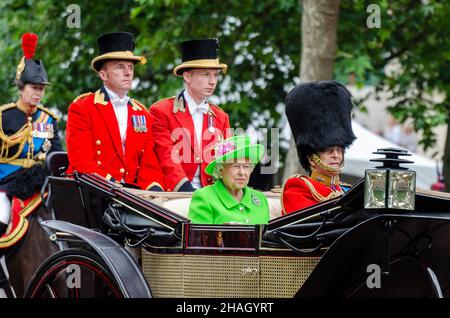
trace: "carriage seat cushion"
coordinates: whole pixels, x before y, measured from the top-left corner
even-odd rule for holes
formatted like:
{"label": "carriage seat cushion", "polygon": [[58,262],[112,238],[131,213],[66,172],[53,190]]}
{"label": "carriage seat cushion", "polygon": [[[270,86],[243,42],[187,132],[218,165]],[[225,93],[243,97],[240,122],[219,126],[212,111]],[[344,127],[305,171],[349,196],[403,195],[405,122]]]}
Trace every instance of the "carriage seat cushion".
{"label": "carriage seat cushion", "polygon": [[[163,207],[164,207],[188,219],[188,214],[191,198],[177,198],[179,199],[174,199],[163,202]],[[268,198],[269,210],[269,218],[270,220],[275,218],[281,216],[281,204],[279,198],[272,198]]]}

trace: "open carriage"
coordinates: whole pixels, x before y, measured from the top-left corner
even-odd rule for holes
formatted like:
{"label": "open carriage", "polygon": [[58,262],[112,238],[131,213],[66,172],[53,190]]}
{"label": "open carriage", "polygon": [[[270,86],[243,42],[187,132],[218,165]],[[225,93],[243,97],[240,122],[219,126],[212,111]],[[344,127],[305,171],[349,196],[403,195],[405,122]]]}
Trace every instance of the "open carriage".
{"label": "open carriage", "polygon": [[50,239],[59,244],[60,249],[38,268],[27,287],[25,297],[322,297],[359,297],[372,296],[413,297],[450,297],[450,273],[450,195],[436,192],[417,191],[414,195],[414,205],[412,211],[388,208],[367,209],[367,184],[362,180],[353,186],[345,195],[285,216],[280,215],[280,191],[266,192],[271,210],[271,219],[268,225],[207,225],[191,224],[186,216],[191,194],[151,192],[121,187],[96,175],[76,175],[71,178],[52,176],[48,178],[46,206],[55,218],[41,223],[52,232]]}

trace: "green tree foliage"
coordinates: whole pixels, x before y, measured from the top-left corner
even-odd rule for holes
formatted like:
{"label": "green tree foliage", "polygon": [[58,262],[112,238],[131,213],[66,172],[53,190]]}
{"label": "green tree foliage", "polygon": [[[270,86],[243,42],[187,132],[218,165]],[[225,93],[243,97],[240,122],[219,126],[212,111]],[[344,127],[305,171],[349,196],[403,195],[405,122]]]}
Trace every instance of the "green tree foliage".
{"label": "green tree foliage", "polygon": [[[147,65],[136,67],[136,76],[140,82],[132,94],[148,105],[162,98],[173,95],[182,87],[182,80],[172,75],[172,68],[181,62],[178,43],[184,40],[195,38],[217,37],[220,42],[220,59],[230,67],[228,73],[222,76],[221,83],[217,91],[218,102],[229,114],[234,125],[246,128],[259,114],[264,114],[266,120],[259,125],[270,128],[276,125],[282,111],[274,106],[283,102],[286,92],[285,85],[298,75],[300,32],[300,9],[297,0],[279,2],[275,1],[184,1],[180,0],[154,1],[150,0],[95,2],[91,1],[77,2],[81,9],[81,28],[68,28],[66,24],[68,2],[19,0],[2,2],[0,8],[2,12],[0,36],[2,43],[1,49],[4,57],[0,73],[4,78],[12,79],[21,56],[20,35],[31,30],[40,35],[40,42],[36,57],[44,60],[52,84],[48,91],[45,102],[49,106],[56,106],[65,114],[71,100],[83,92],[95,90],[100,83],[95,74],[90,68],[90,62],[97,52],[96,39],[99,34],[116,30],[130,31],[135,34],[137,45],[135,53],[145,55],[148,59]],[[1,89],[6,103],[14,94],[14,89],[5,82]]]}
{"label": "green tree foliage", "polygon": [[35,58],[43,60],[51,84],[47,90],[44,102],[45,106],[58,108],[63,114],[67,114],[67,109],[71,101],[81,93],[96,90],[100,83],[96,75],[90,67],[90,61],[96,56],[97,50],[96,37],[101,33],[120,29],[121,30],[135,31],[130,25],[130,13],[134,1],[117,1],[115,6],[108,5],[104,2],[86,1],[79,3],[81,10],[81,28],[70,28],[66,25],[69,14],[67,9],[71,2],[45,0],[41,1],[23,0],[7,0],[0,2],[0,49],[2,60],[0,75],[4,80],[0,87],[2,99],[0,103],[6,103],[16,99],[17,89],[11,85],[15,75],[17,65],[22,57],[21,42],[21,37],[23,33],[32,31],[39,35],[39,42]]}
{"label": "green tree foliage", "polygon": [[[450,53],[450,37],[448,36],[450,7],[450,3],[446,1],[426,1],[426,5],[420,1],[409,0],[389,1],[378,1],[381,15],[381,27],[371,29],[366,26],[366,19],[371,14],[366,12],[367,1],[342,1],[339,29],[339,48],[336,72],[336,77],[341,78],[350,73],[354,74],[358,85],[369,84],[375,85],[377,95],[380,91],[389,91],[391,99],[396,99],[396,104],[389,109],[393,116],[403,122],[409,118],[413,119],[415,130],[424,132],[421,143],[425,149],[433,146],[436,140],[431,128],[448,123],[449,113],[449,102],[446,97],[441,103],[432,102],[431,95],[438,91],[448,96],[450,92],[450,78],[449,73]],[[385,72],[386,66],[390,64],[398,65],[393,72]]]}

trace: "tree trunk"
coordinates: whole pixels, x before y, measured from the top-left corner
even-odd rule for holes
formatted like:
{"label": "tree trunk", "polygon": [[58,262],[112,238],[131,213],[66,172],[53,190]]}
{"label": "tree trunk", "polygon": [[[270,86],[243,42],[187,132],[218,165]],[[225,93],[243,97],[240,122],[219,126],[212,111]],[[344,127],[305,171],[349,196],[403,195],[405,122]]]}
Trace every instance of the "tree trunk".
{"label": "tree trunk", "polygon": [[[333,70],[336,53],[337,39],[337,30],[340,0],[300,0],[302,7],[302,21],[301,25],[302,35],[302,46],[300,72],[300,78],[301,82],[308,82],[326,80],[331,80],[333,76]],[[286,159],[283,180],[294,174],[302,172],[293,138],[291,138],[290,147]]]}
{"label": "tree trunk", "polygon": [[[444,180],[446,188],[446,192],[450,192],[450,119],[449,122],[447,126],[447,134],[445,146],[444,157],[443,161],[444,163],[443,168],[443,172]],[[450,117],[450,111],[449,113],[449,119]]]}

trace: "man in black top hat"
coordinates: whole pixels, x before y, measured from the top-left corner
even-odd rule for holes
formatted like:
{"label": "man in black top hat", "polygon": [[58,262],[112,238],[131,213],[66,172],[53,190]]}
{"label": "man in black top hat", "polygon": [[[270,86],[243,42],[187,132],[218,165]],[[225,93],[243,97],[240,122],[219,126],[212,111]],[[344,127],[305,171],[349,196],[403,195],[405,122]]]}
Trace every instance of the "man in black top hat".
{"label": "man in black top hat", "polygon": [[0,248],[8,247],[16,242],[25,234],[28,227],[28,222],[21,211],[32,211],[38,206],[41,199],[39,193],[46,176],[46,172],[43,165],[47,152],[62,150],[58,134],[57,117],[40,103],[49,82],[42,60],[33,60],[38,42],[38,36],[33,33],[27,33],[22,36],[22,49],[24,54],[17,68],[14,84],[19,88],[19,99],[15,102],[0,106],[0,138],[1,142],[0,159]]}
{"label": "man in black top hat", "polygon": [[159,191],[163,189],[163,176],[160,166],[153,150],[154,142],[151,118],[145,106],[127,95],[132,85],[135,64],[139,63],[143,64],[147,61],[144,57],[134,55],[133,51],[135,46],[133,34],[125,32],[115,32],[101,35],[98,39],[99,55],[93,59],[91,65],[103,82],[103,86],[96,92],[84,94],[76,98],[69,107],[66,132],[68,156],[70,164],[68,172],[96,173],[110,180],[135,185],[143,189]]}
{"label": "man in black top hat", "polygon": [[296,175],[288,179],[283,188],[282,201],[283,209],[282,213],[287,214],[335,197],[341,195],[344,191],[339,179],[339,175],[344,165],[344,151],[356,138],[352,131],[351,120],[352,101],[350,92],[341,84],[335,81],[325,81],[314,83],[305,83],[298,85],[288,93],[286,100],[286,113],[295,141],[300,163],[305,170],[311,172],[309,176]]}
{"label": "man in black top hat", "polygon": [[212,149],[214,144],[230,135],[230,127],[228,115],[217,106],[209,103],[207,99],[212,96],[217,85],[220,71],[226,73],[227,65],[220,63],[217,55],[218,41],[214,39],[200,39],[181,42],[182,63],[174,68],[173,75],[183,77],[185,89],[175,96],[157,102],[150,107],[150,112],[154,120],[153,130],[155,138],[155,151],[160,159],[165,178],[166,191],[192,191],[212,183],[212,178],[205,173],[205,168],[212,159]]}

